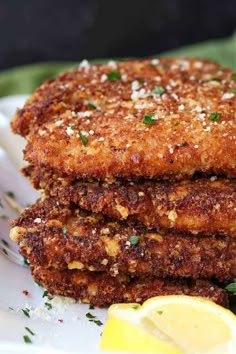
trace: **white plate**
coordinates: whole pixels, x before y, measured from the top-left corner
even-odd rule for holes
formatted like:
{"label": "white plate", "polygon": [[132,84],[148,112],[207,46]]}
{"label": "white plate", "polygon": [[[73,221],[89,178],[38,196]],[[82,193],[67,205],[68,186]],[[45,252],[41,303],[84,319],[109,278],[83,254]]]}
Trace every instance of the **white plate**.
{"label": "white plate", "polygon": [[[108,312],[100,309],[89,309],[88,305],[69,302],[61,297],[56,297],[51,301],[52,309],[48,310],[45,304],[49,300],[43,296],[43,289],[32,280],[29,269],[12,262],[0,252],[0,353],[61,353],[99,353],[100,336],[103,328],[92,322],[86,317],[86,313],[90,312],[98,319],[104,323]],[[11,133],[9,126],[10,119],[17,107],[21,107],[25,100],[26,96],[14,96],[0,99],[0,191],[5,193],[9,191],[13,192],[16,200],[20,205],[24,206],[35,201],[38,195],[29,184],[17,171],[22,162],[22,154],[23,140]],[[7,241],[11,249],[15,250],[16,246],[8,239],[10,220],[15,217],[14,213],[0,195],[3,208],[0,207],[0,215],[5,214],[8,218],[0,220],[0,247],[4,248],[3,240]],[[32,339],[32,344],[24,344],[23,335],[27,335]],[[30,310],[30,319],[21,310],[26,308]],[[27,332],[26,327],[35,332],[34,336]],[[29,295],[23,294],[24,289],[28,291]]]}

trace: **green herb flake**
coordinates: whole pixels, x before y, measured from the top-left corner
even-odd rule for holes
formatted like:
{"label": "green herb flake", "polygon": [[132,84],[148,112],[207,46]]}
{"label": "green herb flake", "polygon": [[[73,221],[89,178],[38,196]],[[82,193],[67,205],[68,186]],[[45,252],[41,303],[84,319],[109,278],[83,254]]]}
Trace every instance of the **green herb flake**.
{"label": "green herb flake", "polygon": [[156,120],[154,119],[152,119],[153,114],[151,113],[147,113],[144,117],[142,122],[144,123],[142,124],[151,125],[152,125],[156,123]]}
{"label": "green herb flake", "polygon": [[33,337],[35,334],[30,328],[26,327],[25,328]]}
{"label": "green herb flake", "polygon": [[155,86],[153,90],[154,93],[157,94],[161,95],[162,94],[166,92],[166,89],[164,87],[160,86]]}
{"label": "green herb flake", "polygon": [[179,122],[175,122],[174,125],[176,128],[180,123]]}
{"label": "green herb flake", "polygon": [[23,309],[22,310],[22,311],[26,317],[30,318],[30,312],[29,314],[30,310],[27,308]]}
{"label": "green herb flake", "polygon": [[182,77],[182,81],[187,81],[188,80],[188,76],[187,75],[183,75]]}
{"label": "green herb flake", "polygon": [[216,121],[220,118],[221,114],[217,112],[213,112],[208,118],[208,120],[212,121]]}
{"label": "green herb flake", "polygon": [[136,310],[137,309],[139,308],[139,305],[133,305],[132,308]]}
{"label": "green herb flake", "polygon": [[15,310],[11,307],[7,307],[9,308],[9,310],[13,311]]}
{"label": "green herb flake", "polygon": [[6,192],[6,195],[11,198],[14,199],[15,198],[15,194],[11,191],[7,191],[9,192]]}
{"label": "green herb flake", "polygon": [[1,248],[2,252],[6,255],[8,255],[8,253],[6,249],[5,248]]}
{"label": "green herb flake", "polygon": [[47,302],[44,303],[44,304],[47,309],[47,310],[51,310],[53,308],[52,304],[51,304]]}
{"label": "green herb flake", "polygon": [[88,142],[88,140],[79,130],[78,134],[80,138],[83,145],[86,146]]}
{"label": "green herb flake", "polygon": [[94,306],[90,304],[89,307],[90,310],[93,310],[94,308]]}
{"label": "green herb flake", "polygon": [[129,240],[131,244],[131,245],[135,245],[138,244],[140,237],[141,236],[130,236],[130,240]]}
{"label": "green herb flake", "polygon": [[147,98],[149,99],[153,98],[153,95],[148,95]]}
{"label": "green herb flake", "polygon": [[96,106],[91,103],[88,103],[87,106],[89,109],[96,110]]}
{"label": "green herb flake", "polygon": [[119,70],[115,70],[107,74],[108,81],[109,80],[114,81],[118,81],[116,80],[120,79],[120,74]]}
{"label": "green herb flake", "polygon": [[64,227],[62,229],[62,233],[64,236],[67,232],[67,229],[68,228]]}
{"label": "green herb flake", "polygon": [[29,262],[25,256],[23,256],[23,263],[25,266],[29,266],[30,263]]}
{"label": "green herb flake", "polygon": [[93,320],[93,322],[99,326],[102,326],[104,324],[99,320]]}
{"label": "green herb flake", "polygon": [[28,335],[24,335],[23,338],[25,343],[30,344],[28,343],[32,343],[32,342]]}
{"label": "green herb flake", "polygon": [[163,313],[163,311],[159,310],[157,310],[157,314],[162,315]]}
{"label": "green herb flake", "polygon": [[229,87],[229,91],[232,93],[236,94],[236,89],[230,88]]}
{"label": "green herb flake", "polygon": [[42,298],[49,296],[48,295],[48,291],[46,289],[43,293]]}
{"label": "green herb flake", "polygon": [[218,81],[218,82],[222,80],[217,77],[213,77],[212,76],[211,81]]}
{"label": "green herb flake", "polygon": [[97,317],[93,315],[89,312],[87,314],[86,312],[86,317],[90,319],[94,319]]}
{"label": "green herb flake", "polygon": [[236,294],[236,277],[233,282],[227,285],[225,288],[228,292],[230,292],[234,294]]}
{"label": "green herb flake", "polygon": [[1,241],[5,246],[9,247],[9,243],[4,239],[1,239]]}
{"label": "green herb flake", "polygon": [[231,81],[232,79],[235,83],[236,81],[236,73],[233,73],[231,76]]}

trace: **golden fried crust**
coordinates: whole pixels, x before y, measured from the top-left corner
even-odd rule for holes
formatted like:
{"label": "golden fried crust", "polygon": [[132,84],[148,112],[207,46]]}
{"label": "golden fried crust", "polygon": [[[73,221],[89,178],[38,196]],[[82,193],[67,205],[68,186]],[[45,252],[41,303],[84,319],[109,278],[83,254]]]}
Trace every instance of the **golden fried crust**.
{"label": "golden fried crust", "polygon": [[72,202],[84,209],[97,213],[101,213],[113,218],[137,223],[138,222],[150,229],[154,228],[158,230],[177,232],[209,235],[214,234],[236,237],[236,181],[224,179],[198,179],[190,181],[174,182],[176,183],[164,182],[160,183],[152,181],[146,181],[142,183],[124,182],[110,184],[102,182],[88,182],[76,181],[71,183],[69,179],[65,179],[59,178],[45,169],[35,168],[28,166],[24,171],[36,188],[44,190],[48,195],[56,196],[59,201],[65,205]]}
{"label": "golden fried crust", "polygon": [[30,263],[48,267],[52,267],[60,269],[87,269],[91,271],[101,271],[108,272],[114,276],[120,273],[141,276],[153,275],[159,277],[172,276],[176,277],[213,278],[223,281],[231,280],[236,277],[236,243],[233,239],[214,236],[210,237],[180,236],[173,234],[162,235],[156,232],[146,231],[141,228],[129,226],[123,222],[117,222],[107,219],[100,214],[92,214],[83,211],[78,208],[63,206],[54,198],[41,201],[25,211],[13,225],[11,236],[20,246],[20,252],[29,259]]}
{"label": "golden fried crust", "polygon": [[[229,177],[236,177],[236,96],[233,91],[236,87],[231,70],[208,61],[189,59],[171,59],[163,58],[159,60],[140,60],[100,65],[83,65],[73,71],[60,75],[56,80],[45,82],[26,103],[23,109],[18,110],[12,122],[13,131],[26,137],[28,142],[25,152],[25,159],[35,165],[45,166],[54,170],[59,174],[65,174],[80,178],[91,178],[112,180],[117,177],[130,178],[169,178],[181,179],[191,176],[196,172],[207,174],[223,174]],[[143,120],[146,115],[145,120],[152,124],[144,124]]]}
{"label": "golden fried crust", "polygon": [[61,271],[51,268],[50,269],[37,266],[32,266],[32,273],[35,280],[49,291],[53,295],[59,295],[68,296],[80,301],[102,307],[108,306],[114,303],[126,302],[124,303],[134,302],[141,303],[154,296],[165,295],[177,295],[181,294],[188,295],[205,297],[225,307],[228,307],[228,297],[225,291],[210,282],[203,280],[199,280],[195,281],[191,280],[148,278],[144,280],[140,279],[134,279],[129,282],[122,282],[117,278],[112,277],[104,273],[88,272],[83,272],[76,270],[67,270]]}

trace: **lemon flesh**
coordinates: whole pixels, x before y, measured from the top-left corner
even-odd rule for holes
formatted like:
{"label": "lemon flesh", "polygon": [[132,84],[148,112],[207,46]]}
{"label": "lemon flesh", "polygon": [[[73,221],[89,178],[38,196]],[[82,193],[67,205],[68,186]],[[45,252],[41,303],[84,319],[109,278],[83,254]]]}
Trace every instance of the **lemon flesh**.
{"label": "lemon flesh", "polygon": [[183,354],[183,352],[154,336],[146,331],[140,327],[133,324],[125,320],[121,320],[116,318],[108,319],[108,320],[102,335],[102,340],[100,348],[103,350],[116,351],[122,351],[140,353],[176,354]]}
{"label": "lemon flesh", "polygon": [[196,297],[182,295],[158,296],[148,300],[141,306],[134,304],[122,304],[112,305],[109,310],[109,317],[104,329],[102,337],[101,346],[101,350],[118,351],[125,351],[141,353],[181,354],[179,353],[198,354],[236,354],[236,316],[230,311],[208,300]]}

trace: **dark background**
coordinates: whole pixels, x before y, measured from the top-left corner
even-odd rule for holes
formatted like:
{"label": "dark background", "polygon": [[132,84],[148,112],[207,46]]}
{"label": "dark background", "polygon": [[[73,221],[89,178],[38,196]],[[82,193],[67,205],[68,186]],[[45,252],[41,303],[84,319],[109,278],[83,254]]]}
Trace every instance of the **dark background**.
{"label": "dark background", "polygon": [[57,60],[72,60],[78,61],[84,58],[147,56],[188,44],[213,38],[229,36],[236,28],[236,0],[200,0],[196,1],[186,0],[145,0],[141,1],[125,0],[70,0],[66,1],[58,0],[0,0],[0,69],[28,63]]}

